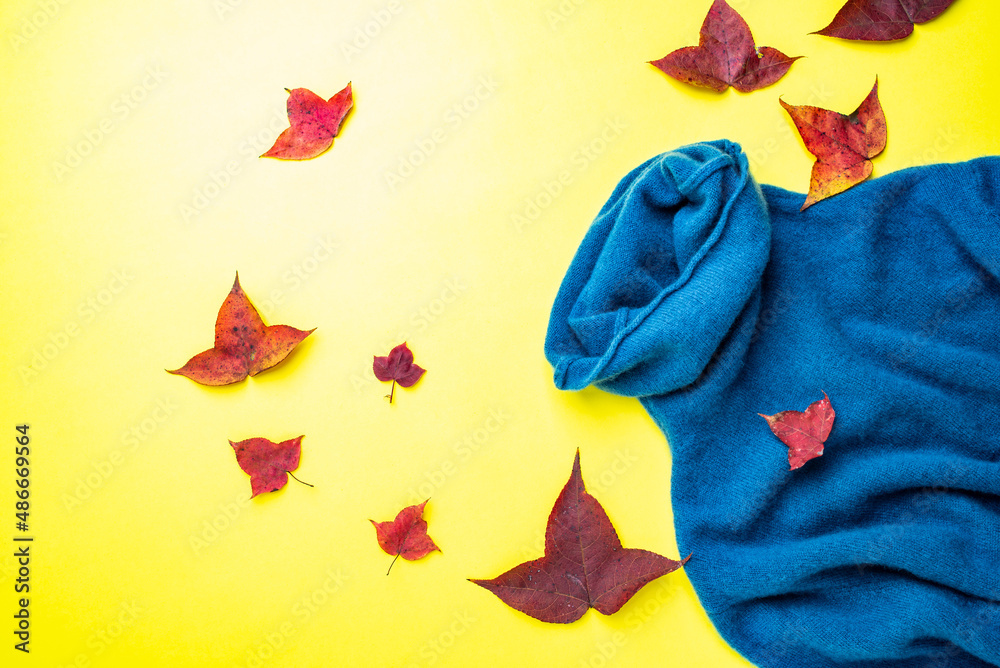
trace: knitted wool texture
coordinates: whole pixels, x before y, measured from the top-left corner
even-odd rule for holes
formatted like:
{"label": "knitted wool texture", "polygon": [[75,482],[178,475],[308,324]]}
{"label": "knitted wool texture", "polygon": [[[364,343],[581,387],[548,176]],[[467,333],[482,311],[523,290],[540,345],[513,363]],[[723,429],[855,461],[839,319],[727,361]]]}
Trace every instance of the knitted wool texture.
{"label": "knitted wool texture", "polygon": [[[874,179],[800,212],[803,195],[755,183],[739,145],[723,140],[684,147],[648,160],[622,179],[588,231],[557,294],[546,339],[546,352],[560,389],[600,388],[639,399],[666,435],[672,454],[671,490],[676,536],[681,554],[694,553],[685,570],[719,634],[748,659],[762,667],[986,667],[1000,662],[1000,157],[911,168]],[[827,392],[837,415],[822,456],[790,472],[786,448],[757,414],[803,409]]]}

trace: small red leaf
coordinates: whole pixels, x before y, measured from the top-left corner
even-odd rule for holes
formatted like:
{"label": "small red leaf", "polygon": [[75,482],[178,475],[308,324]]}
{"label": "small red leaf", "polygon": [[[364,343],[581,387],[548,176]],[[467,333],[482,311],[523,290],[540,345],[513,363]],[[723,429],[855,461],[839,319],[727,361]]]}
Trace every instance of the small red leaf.
{"label": "small red leaf", "polygon": [[280,363],[296,346],[315,329],[304,331],[285,325],[265,326],[258,313],[241,288],[237,273],[234,285],[219,310],[215,326],[215,346],[193,357],[182,367],[168,373],[183,375],[201,384],[215,386],[230,384],[241,381],[249,375],[253,376]]}
{"label": "small red leaf", "polygon": [[756,47],[750,30],[744,19],[723,0],[714,0],[700,31],[699,45],[679,49],[656,61],[649,62],[668,75],[688,84],[710,88],[722,93],[730,85],[742,92],[749,92],[771,85],[782,78],[797,57],[790,57],[771,47]]}
{"label": "small red leaf", "polygon": [[421,517],[427,500],[420,504],[409,506],[400,511],[393,521],[381,522],[370,521],[375,527],[379,546],[388,554],[395,557],[401,556],[407,560],[414,561],[422,558],[431,552],[440,550],[427,533],[428,523]]}
{"label": "small red leaf", "polygon": [[878,79],[860,106],[850,115],[811,106],[792,106],[779,99],[779,103],[789,113],[801,136],[806,147],[817,159],[813,166],[808,195],[802,206],[802,210],[823,199],[844,191],[864,180],[873,172],[871,160],[885,148],[887,137],[887,128],[885,116],[878,99]]}
{"label": "small red leaf", "polygon": [[229,441],[235,452],[238,464],[251,478],[252,498],[262,493],[279,490],[287,484],[288,474],[298,468],[300,457],[302,436],[276,444],[268,439],[259,437],[236,442]]}
{"label": "small red leaf", "polygon": [[386,382],[393,381],[392,389],[389,398],[391,404],[396,383],[407,388],[416,383],[426,371],[414,363],[413,355],[405,342],[398,345],[391,350],[388,356],[374,356],[373,365],[373,372],[380,381]]}
{"label": "small red leaf", "polygon": [[758,414],[766,420],[772,432],[789,448],[788,457],[791,470],[799,468],[806,462],[823,454],[824,444],[832,429],[835,413],[825,392],[824,398],[814,402],[803,412],[791,410],[783,411],[771,416]]}
{"label": "small red leaf", "polygon": [[353,95],[351,83],[327,101],[305,88],[298,88],[288,91],[290,95],[287,102],[287,111],[290,127],[281,133],[271,148],[261,156],[292,160],[303,160],[315,157],[327,150],[332,144],[339,131],[341,123],[353,105]]}
{"label": "small red leaf", "polygon": [[812,33],[850,40],[875,41],[889,41],[905,38],[913,32],[914,24],[927,22],[941,14],[952,4],[954,0],[848,0],[838,12],[830,24],[821,30]]}
{"label": "small red leaf", "polygon": [[597,500],[586,492],[582,477],[578,449],[570,479],[562,490],[549,516],[546,532],[545,554],[542,558],[524,563],[491,580],[469,580],[492,592],[508,605],[544,622],[568,623],[578,620],[591,606],[606,616],[615,613],[645,584],[682,566],[688,559],[675,561],[646,550],[623,548],[617,534],[606,513]]}

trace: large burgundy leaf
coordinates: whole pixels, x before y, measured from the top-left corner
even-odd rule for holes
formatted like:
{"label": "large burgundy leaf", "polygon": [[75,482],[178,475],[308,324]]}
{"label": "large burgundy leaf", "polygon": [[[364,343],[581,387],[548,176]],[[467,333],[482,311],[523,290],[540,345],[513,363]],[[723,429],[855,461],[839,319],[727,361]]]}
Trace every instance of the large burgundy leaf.
{"label": "large burgundy leaf", "polygon": [[339,131],[341,123],[353,105],[352,86],[350,82],[346,87],[334,95],[327,101],[305,88],[286,89],[290,94],[287,103],[287,111],[290,127],[282,132],[273,145],[262,157],[271,157],[289,160],[303,160],[315,157],[327,150],[332,144]]}
{"label": "large burgundy leaf", "polygon": [[828,397],[824,391],[824,398],[814,402],[803,412],[790,410],[771,415],[758,414],[766,420],[771,430],[789,449],[788,454],[790,470],[798,469],[806,462],[823,454],[825,442],[831,431],[835,414]]}
{"label": "large burgundy leaf", "polygon": [[286,325],[265,326],[258,313],[242,290],[237,273],[233,287],[219,310],[215,326],[215,346],[194,356],[182,367],[168,373],[183,375],[201,384],[217,386],[239,382],[249,375],[253,376],[280,363],[296,346],[314,330],[303,331]]}
{"label": "large burgundy leaf", "polygon": [[887,41],[905,38],[913,32],[914,24],[923,23],[935,18],[948,8],[955,0],[848,0],[829,25],[813,34],[818,34],[852,40],[875,41]]}
{"label": "large burgundy leaf", "polygon": [[789,105],[779,99],[780,104],[789,113],[799,132],[806,147],[817,159],[813,166],[808,195],[801,208],[805,209],[820,200],[844,191],[867,178],[874,170],[870,159],[882,152],[886,144],[887,136],[886,120],[878,98],[878,80],[857,110],[848,115],[817,107]]}
{"label": "large burgundy leaf", "polygon": [[771,47],[756,47],[750,30],[744,19],[723,0],[714,0],[701,28],[699,45],[679,49],[658,60],[649,62],[665,73],[683,82],[712,89],[720,92],[731,86],[742,92],[748,92],[769,86],[779,80],[798,57],[790,57]]}
{"label": "large burgundy leaf", "polygon": [[616,612],[645,584],[677,569],[688,560],[676,561],[645,550],[624,548],[602,505],[586,491],[581,473],[579,451],[577,451],[571,476],[558,498],[549,516],[546,532],[545,553],[542,558],[526,562],[491,580],[470,580],[492,592],[510,606],[542,621],[567,624],[579,619],[591,606],[607,616]]}

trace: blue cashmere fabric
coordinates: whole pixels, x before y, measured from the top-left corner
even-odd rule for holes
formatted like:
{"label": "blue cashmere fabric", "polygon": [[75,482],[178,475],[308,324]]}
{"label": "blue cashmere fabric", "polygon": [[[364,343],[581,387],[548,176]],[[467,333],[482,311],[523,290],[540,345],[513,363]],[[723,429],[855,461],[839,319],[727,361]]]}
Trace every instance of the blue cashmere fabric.
{"label": "blue cashmere fabric", "polygon": [[[800,212],[803,195],[755,183],[739,145],[724,140],[687,146],[646,161],[620,182],[588,231],[557,294],[546,339],[546,353],[561,389],[580,389],[592,384],[616,394],[637,396],[664,432],[672,453],[671,495],[680,554],[694,553],[685,570],[718,632],[750,661],[762,667],[938,668],[1000,666],[1000,157],[911,168],[868,181]],[[757,414],[803,409],[827,393],[837,414],[823,455],[790,472],[786,448]]]}

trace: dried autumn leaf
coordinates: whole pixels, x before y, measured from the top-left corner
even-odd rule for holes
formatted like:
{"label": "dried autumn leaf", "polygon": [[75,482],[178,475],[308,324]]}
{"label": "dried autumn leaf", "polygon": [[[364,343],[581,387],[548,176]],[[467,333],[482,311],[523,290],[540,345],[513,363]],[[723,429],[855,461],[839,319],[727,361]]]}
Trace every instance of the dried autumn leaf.
{"label": "dried autumn leaf", "polygon": [[279,443],[275,443],[265,438],[259,437],[236,442],[229,441],[235,452],[238,464],[251,478],[252,498],[262,493],[275,491],[285,487],[289,475],[306,485],[313,486],[296,478],[290,473],[298,468],[301,450],[302,436]]}
{"label": "dried autumn leaf", "polygon": [[546,530],[545,553],[542,558],[526,562],[491,580],[469,580],[492,592],[508,605],[541,621],[556,623],[570,623],[577,620],[591,607],[606,615],[614,614],[645,584],[677,569],[689,559],[675,561],[646,550],[623,548],[617,534],[606,513],[597,500],[586,492],[580,468],[580,458],[577,450],[571,477],[560,494],[550,514]]}
{"label": "dried autumn leaf", "polygon": [[420,504],[409,506],[400,511],[393,521],[381,522],[370,521],[375,527],[379,545],[386,553],[395,557],[387,570],[387,575],[400,555],[405,559],[412,561],[421,559],[431,552],[440,550],[427,533],[427,523],[422,517],[423,511],[427,501]]}
{"label": "dried autumn leaf", "polygon": [[339,131],[341,123],[353,105],[353,96],[351,82],[346,87],[332,97],[327,101],[305,88],[286,89],[290,94],[287,103],[287,111],[290,127],[281,133],[271,148],[261,156],[292,160],[303,160],[315,157],[327,150],[332,144]]}
{"label": "dried autumn leaf", "polygon": [[803,210],[818,201],[844,191],[867,178],[873,171],[871,160],[885,148],[887,136],[886,120],[878,98],[878,79],[869,94],[857,109],[849,115],[811,106],[792,106],[779,99],[780,104],[789,113],[807,148],[817,159],[813,166],[808,195],[801,209]]}
{"label": "dried autumn leaf", "polygon": [[656,61],[649,62],[668,75],[683,82],[712,89],[722,93],[730,85],[742,92],[749,92],[771,85],[783,77],[797,57],[790,57],[771,47],[756,47],[750,30],[744,19],[723,0],[714,0],[701,28],[699,45],[679,49]]}
{"label": "dried autumn leaf", "polygon": [[296,346],[315,329],[304,331],[285,325],[265,326],[258,313],[242,290],[237,273],[233,287],[219,310],[215,326],[215,346],[193,357],[182,367],[168,373],[183,375],[201,384],[213,386],[225,385],[241,381],[249,375],[253,376],[280,363]]}
{"label": "dried autumn leaf", "polygon": [[789,448],[788,457],[791,470],[799,468],[806,462],[823,454],[824,444],[831,431],[835,414],[828,397],[824,391],[824,398],[814,402],[803,412],[793,410],[783,411],[771,416],[758,414],[766,420],[772,432]]}
{"label": "dried autumn leaf", "polygon": [[388,356],[374,356],[373,365],[373,372],[380,381],[385,382],[392,381],[393,383],[388,399],[391,404],[394,394],[394,389],[397,383],[406,389],[416,383],[426,371],[414,363],[413,355],[405,342],[398,345],[391,350]]}
{"label": "dried autumn leaf", "polygon": [[848,0],[828,26],[811,34],[817,34],[851,40],[876,41],[889,41],[905,38],[913,32],[914,24],[924,23],[935,18],[947,9],[955,0]]}

